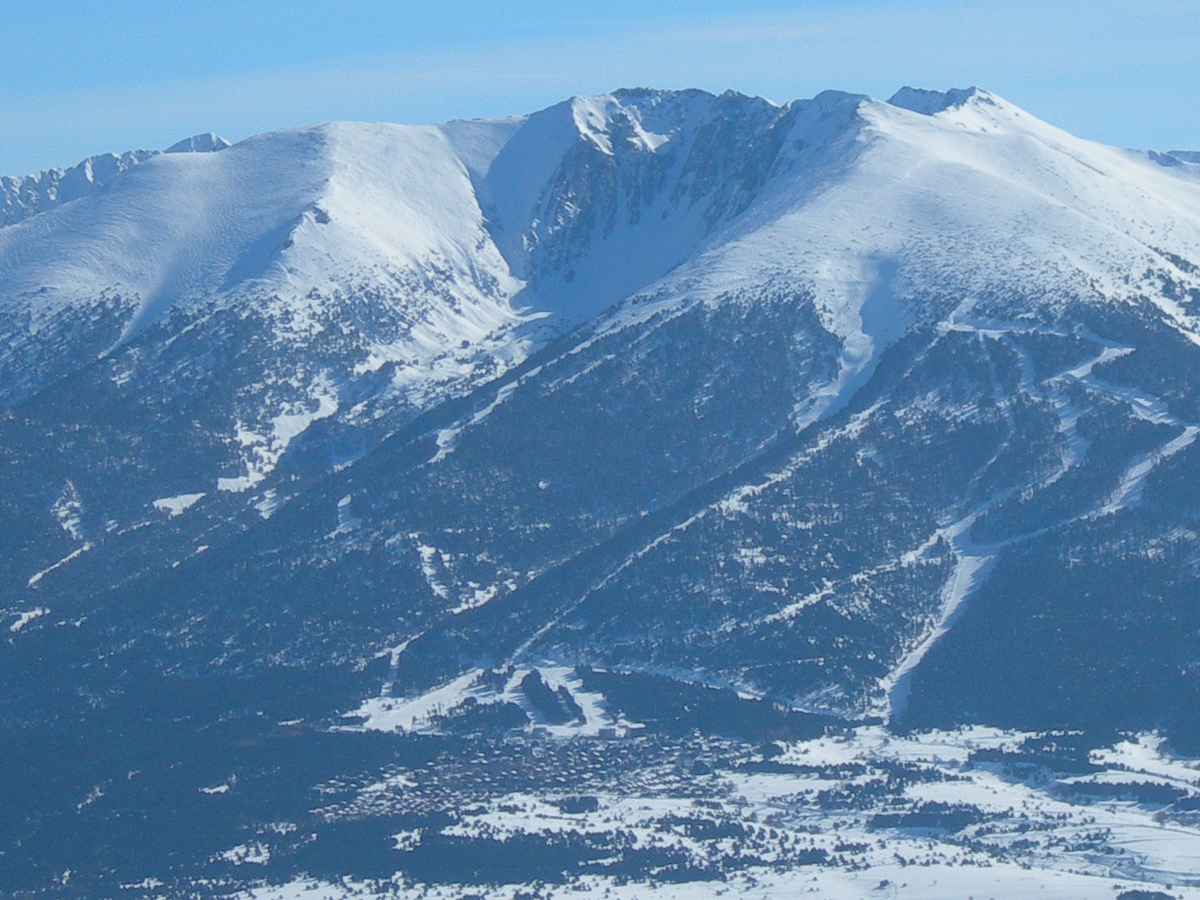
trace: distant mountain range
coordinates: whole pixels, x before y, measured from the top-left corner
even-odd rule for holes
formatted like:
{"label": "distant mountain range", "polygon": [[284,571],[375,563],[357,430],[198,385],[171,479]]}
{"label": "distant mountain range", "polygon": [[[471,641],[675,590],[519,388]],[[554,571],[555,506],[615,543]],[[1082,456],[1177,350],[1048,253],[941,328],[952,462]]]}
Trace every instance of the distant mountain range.
{"label": "distant mountain range", "polygon": [[[252,765],[214,734],[266,742],[266,723],[304,722],[286,750],[293,762],[387,732],[482,733],[499,742],[541,724],[553,740],[625,730],[638,716],[618,713],[621,679],[645,679],[683,709],[703,689],[785,710],[816,727],[886,726],[893,734],[980,725],[1033,732],[1161,733],[1180,752],[1200,752],[1200,441],[1200,153],[1120,150],[1072,137],[988,91],[901,89],[888,103],[834,91],[782,105],[730,92],[631,90],[566,101],[528,116],[424,126],[336,123],[228,143],[213,134],[0,182],[0,606],[7,628],[0,719],[11,742],[31,747],[32,780],[10,771],[22,813],[4,831],[13,889],[48,885],[70,866],[100,893],[133,876],[201,878],[208,857],[185,860],[166,837],[151,867],[136,852],[152,814],[95,843],[117,811],[80,821],[80,796],[197,744],[221,773]],[[102,729],[113,736],[90,762],[56,774],[50,761]],[[727,736],[745,710],[696,727]]]}

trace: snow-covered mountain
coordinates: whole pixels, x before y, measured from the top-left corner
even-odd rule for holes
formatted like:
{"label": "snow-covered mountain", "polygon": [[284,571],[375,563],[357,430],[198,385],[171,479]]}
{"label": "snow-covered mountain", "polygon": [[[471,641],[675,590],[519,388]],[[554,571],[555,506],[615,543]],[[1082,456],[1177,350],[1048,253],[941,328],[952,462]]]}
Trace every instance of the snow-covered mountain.
{"label": "snow-covered mountain", "polygon": [[91,157],[72,167],[65,169],[50,169],[28,176],[20,177],[0,176],[0,225],[8,225],[100,190],[119,175],[154,155],[152,151],[130,151],[120,155],[108,154]]}
{"label": "snow-covered mountain", "polygon": [[[91,157],[68,169],[50,169],[25,177],[0,176],[0,226],[12,224],[65,203],[99,192],[125,172],[156,155],[156,151],[137,150],[116,154],[104,154]],[[213,152],[230,147],[229,142],[210,132],[193,136],[175,143],[163,153]]]}
{"label": "snow-covered mountain", "polygon": [[[425,748],[395,728],[506,741],[532,721],[547,741],[649,725],[649,746],[720,696],[700,731],[755,741],[871,719],[895,730],[974,724],[1031,730],[1161,729],[1180,747],[1200,747],[1195,468],[1200,447],[1200,176],[1188,153],[1111,149],[1067,134],[987,91],[901,89],[887,103],[836,91],[782,105],[738,94],[636,89],[567,101],[525,117],[424,126],[336,123],[227,143],[212,135],[2,185],[0,309],[0,607],[10,623],[2,721],[32,747],[62,747],[58,720],[102,721],[136,742],[204,740],[214,793],[268,777],[217,739],[266,740],[263,722],[303,722],[292,763],[315,785],[308,758],[335,746]],[[36,801],[68,817],[96,784],[107,791],[157,753],[115,745]],[[64,868],[61,850],[45,848],[25,871],[30,884]],[[14,826],[27,843],[66,826],[49,814]],[[374,748],[347,764],[379,773]],[[119,878],[164,874],[121,864]]]}
{"label": "snow-covered mountain", "polygon": [[204,132],[189,137],[176,142],[162,152],[167,153],[201,153],[218,152],[231,146],[230,142],[212,132]]}

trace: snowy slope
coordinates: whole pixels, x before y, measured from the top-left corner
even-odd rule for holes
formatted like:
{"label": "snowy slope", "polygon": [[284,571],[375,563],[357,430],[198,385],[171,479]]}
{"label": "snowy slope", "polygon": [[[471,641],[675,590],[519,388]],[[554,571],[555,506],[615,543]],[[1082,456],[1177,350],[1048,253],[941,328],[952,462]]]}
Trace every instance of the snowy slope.
{"label": "snowy slope", "polygon": [[[637,90],[567,101],[527,118],[426,127],[338,124],[255,137],[220,153],[172,153],[120,168],[113,188],[0,231],[0,307],[34,331],[64,309],[118,296],[126,308],[125,339],[169,309],[232,297],[266,306],[292,333],[329,324],[314,307],[346,292],[379,291],[402,305],[413,303],[412,281],[453,295],[453,302],[419,303],[413,317],[429,319],[410,339],[426,352],[480,339],[526,309],[545,309],[569,323],[583,321],[681,267],[657,292],[715,296],[736,284],[781,277],[819,284],[829,321],[838,335],[854,337],[853,358],[871,356],[859,309],[869,296],[983,290],[1017,266],[1046,291],[1087,285],[1109,297],[1132,293],[1147,269],[1172,266],[1164,251],[1189,259],[1200,255],[1199,183],[1140,155],[1080,141],[980,89],[936,93],[905,88],[889,104],[834,92],[781,107],[738,95]],[[195,149],[219,148],[223,141],[205,134],[181,143]],[[1195,327],[1188,313],[1173,309],[1182,328]],[[404,343],[385,352],[401,358],[409,351]]]}
{"label": "snowy slope", "polygon": [[480,269],[499,279],[505,275],[502,261],[476,249],[483,236],[481,218],[462,165],[439,130],[396,126],[332,125],[253,138],[223,152],[212,154],[185,153],[157,156],[129,173],[115,189],[11,227],[0,233],[0,257],[8,295],[38,294],[32,309],[35,324],[66,304],[86,302],[108,290],[130,298],[135,310],[132,329],[170,307],[252,287],[258,294],[278,294],[291,312],[303,313],[307,293],[351,287],[356,279],[393,275],[416,263],[445,267],[454,277]]}
{"label": "snowy slope", "polygon": [[[1155,273],[1164,270],[1185,286],[1200,285],[1188,262],[1200,259],[1200,185],[1136,153],[1083,141],[1039,120],[993,94],[973,88],[942,93],[905,88],[887,104],[842,94],[794,104],[799,115],[773,172],[773,182],[753,207],[711,238],[699,254],[652,291],[657,302],[616,314],[610,328],[701,298],[709,301],[747,284],[771,282],[813,284],[828,327],[847,341],[843,372],[828,397],[840,398],[885,344],[899,336],[908,320],[947,315],[956,305],[1007,287],[1020,271],[1023,291],[1043,295],[1045,310],[1070,299],[1125,300],[1159,292]],[[1200,341],[1200,314],[1156,295],[1159,307],[1192,341]],[[854,115],[838,122],[848,106]]]}
{"label": "snowy slope", "polygon": [[[137,150],[118,154],[109,153],[90,157],[69,168],[45,170],[31,175],[18,177],[0,176],[0,226],[12,224],[74,200],[101,191],[126,171],[157,155],[155,151]],[[215,152],[230,147],[229,142],[210,131],[184,139],[168,147],[163,153]]]}
{"label": "snowy slope", "polygon": [[[1145,154],[1080,141],[982,90],[903,92],[887,104],[835,92],[762,112],[766,130],[778,135],[736,213],[713,217],[713,191],[644,192],[635,208],[619,188],[608,207],[576,189],[557,223],[604,218],[605,228],[535,232],[568,237],[571,266],[638,255],[621,244],[652,218],[666,243],[694,241],[686,260],[584,329],[570,350],[500,390],[471,419],[440,431],[430,466],[443,464],[458,445],[503,446],[514,417],[583,431],[629,403],[636,418],[617,421],[628,443],[643,441],[641,421],[665,431],[669,417],[690,412],[690,440],[699,445],[720,428],[723,449],[754,435],[762,421],[710,420],[704,407],[729,388],[690,368],[718,340],[768,345],[749,319],[781,305],[813,304],[840,352],[832,377],[818,381],[820,366],[800,370],[790,430],[827,427],[771,469],[735,473],[749,480],[681,507],[659,526],[630,524],[609,569],[529,588],[531,612],[509,659],[565,664],[582,658],[773,690],[798,671],[754,673],[746,683],[726,678],[753,660],[790,659],[794,640],[815,643],[817,626],[833,634],[829,657],[812,650],[814,669],[854,642],[847,633],[878,615],[885,621],[879,643],[848,651],[849,667],[881,668],[875,679],[903,711],[911,674],[968,612],[1003,548],[1052,540],[1059,526],[1134,511],[1138,486],[1148,473],[1191,445],[1191,418],[1146,414],[1169,391],[1181,405],[1193,402],[1189,386],[1145,374],[1162,340],[1181,361],[1198,344],[1200,199],[1194,182]],[[695,157],[671,158],[672,141],[637,143],[633,120],[646,132],[638,94],[556,109],[584,126],[574,170],[604,173],[625,143],[653,155],[680,184]],[[907,333],[932,342],[920,358],[924,372],[874,389],[887,398],[882,415],[862,405],[849,421],[834,421],[867,385],[885,353]],[[981,516],[1015,496],[1033,507],[1032,523],[975,543],[963,536]],[[537,491],[588,489],[604,463],[585,474],[564,466],[547,437]],[[762,355],[760,370],[743,371],[736,346],[727,346],[712,371],[751,391],[756,379],[797,375]],[[558,286],[561,300],[583,300],[531,241],[521,246],[535,287]],[[814,708],[847,709],[845,670],[798,699]],[[1086,356],[1049,379],[1034,377],[1033,345]],[[648,487],[622,525],[674,500],[662,480]],[[672,365],[693,394],[672,407],[680,383],[660,384],[643,366]],[[480,614],[478,653],[492,654],[503,603],[492,618]],[[1112,438],[1089,450],[1080,420],[1104,421]],[[664,480],[684,468],[678,443],[665,445]],[[1150,420],[1181,429],[1154,440],[1132,433]],[[1062,460],[1008,459],[1023,442]],[[794,334],[798,356],[820,359],[808,331]],[[900,596],[912,633],[898,639],[893,611]],[[996,481],[1004,487],[961,509],[964,496]],[[808,533],[800,545],[779,536],[780,521]],[[552,399],[577,392],[576,420]],[[562,541],[569,521],[549,512],[554,538]],[[708,330],[732,319],[741,331],[718,337]],[[460,642],[468,630],[457,617],[444,629]],[[630,463],[643,471],[659,465],[647,452]],[[617,488],[590,501],[617,508]],[[1118,376],[1115,363],[1133,357],[1137,362]],[[873,523],[883,513],[896,516],[889,528]],[[643,407],[627,399],[642,385]],[[477,451],[470,464],[490,472]],[[695,214],[705,226],[688,233]]]}
{"label": "snowy slope", "polygon": [[204,132],[182,139],[164,150],[163,153],[199,153],[218,152],[231,146],[230,142],[212,132]]}
{"label": "snowy slope", "polygon": [[27,176],[0,176],[0,226],[11,224],[100,190],[122,173],[152,157],[153,151],[138,150],[119,154],[106,154],[91,157],[68,169],[51,169]]}

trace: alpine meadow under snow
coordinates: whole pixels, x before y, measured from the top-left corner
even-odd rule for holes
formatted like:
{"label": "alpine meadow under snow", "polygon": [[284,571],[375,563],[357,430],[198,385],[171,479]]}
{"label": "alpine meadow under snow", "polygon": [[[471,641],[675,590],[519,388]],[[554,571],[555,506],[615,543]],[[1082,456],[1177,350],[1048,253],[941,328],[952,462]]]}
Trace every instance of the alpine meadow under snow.
{"label": "alpine meadow under snow", "polygon": [[333,123],[228,143],[213,133],[0,182],[0,612],[5,618],[0,724],[15,758],[4,770],[0,891],[21,896],[457,896],[1200,897],[1200,371],[1200,154],[1118,149],[1078,139],[985,90],[903,90],[885,102],[834,91],[783,105],[731,92],[628,90],[566,101],[528,116],[427,126]]}

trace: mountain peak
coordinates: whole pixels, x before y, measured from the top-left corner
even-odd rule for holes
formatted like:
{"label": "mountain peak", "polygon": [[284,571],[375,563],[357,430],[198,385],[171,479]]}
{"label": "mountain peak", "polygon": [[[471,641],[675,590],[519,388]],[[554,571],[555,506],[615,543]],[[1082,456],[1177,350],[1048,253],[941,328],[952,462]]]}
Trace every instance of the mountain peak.
{"label": "mountain peak", "polygon": [[862,103],[870,99],[867,95],[832,89],[827,89],[817,94],[810,99],[794,101],[793,105],[799,104],[812,106],[823,111],[831,111],[837,109],[849,109],[856,108]]}
{"label": "mountain peak", "polygon": [[992,95],[974,86],[966,88],[954,88],[944,91],[933,90],[904,86],[888,100],[891,105],[924,115],[935,115],[950,109],[960,107],[977,97],[992,102]]}
{"label": "mountain peak", "polygon": [[230,142],[211,132],[207,132],[194,135],[177,142],[166,149],[164,153],[186,153],[193,152],[200,153],[221,151],[231,146]]}

